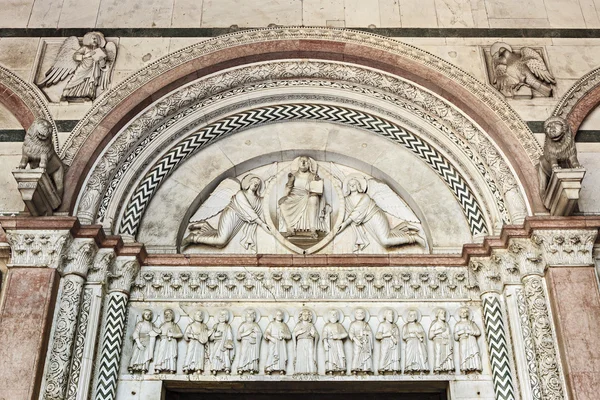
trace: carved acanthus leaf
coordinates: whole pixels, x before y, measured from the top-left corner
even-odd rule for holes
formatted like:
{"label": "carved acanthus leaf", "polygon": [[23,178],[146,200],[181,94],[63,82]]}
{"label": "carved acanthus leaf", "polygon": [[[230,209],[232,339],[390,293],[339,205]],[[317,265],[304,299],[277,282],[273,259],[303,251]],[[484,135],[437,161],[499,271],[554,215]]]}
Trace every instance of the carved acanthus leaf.
{"label": "carved acanthus leaf", "polygon": [[69,231],[51,230],[24,230],[20,231],[7,231],[7,238],[11,248],[11,266],[45,266],[53,268],[59,268],[62,264],[64,260],[72,238]]}
{"label": "carved acanthus leaf", "polygon": [[550,266],[571,265],[593,265],[592,249],[598,232],[594,229],[578,229],[576,230],[537,230],[532,237],[533,241],[541,247],[546,264]]}

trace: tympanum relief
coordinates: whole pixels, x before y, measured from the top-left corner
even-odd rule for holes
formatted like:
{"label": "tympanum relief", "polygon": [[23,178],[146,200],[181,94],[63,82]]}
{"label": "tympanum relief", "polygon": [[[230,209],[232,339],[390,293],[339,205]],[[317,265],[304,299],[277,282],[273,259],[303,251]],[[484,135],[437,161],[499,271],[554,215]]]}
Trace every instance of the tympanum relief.
{"label": "tympanum relief", "polygon": [[[162,380],[173,374],[194,376],[259,375],[323,376],[340,375],[414,375],[479,373],[483,370],[479,344],[481,333],[480,327],[473,319],[473,310],[468,307],[457,307],[450,313],[447,308],[426,306],[424,317],[420,309],[408,305],[397,307],[352,307],[343,309],[320,306],[287,309],[258,306],[244,309],[234,305],[231,309],[181,305],[173,302],[172,307],[154,310],[143,308],[133,311],[138,317],[130,332],[129,358],[125,360],[129,374],[159,374]],[[186,355],[178,362],[178,354]],[[432,354],[431,366],[427,354]]]}
{"label": "tympanum relief", "polygon": [[117,54],[117,47],[115,43],[107,40],[101,32],[87,32],[81,40],[73,35],[64,40],[56,52],[56,45],[50,42],[45,42],[40,62],[42,68],[47,65],[47,58],[52,54],[56,53],[50,66],[45,72],[43,77],[38,78],[37,84],[52,102],[65,101],[93,101],[102,93],[110,88],[112,70]]}
{"label": "tympanum relief", "polygon": [[522,99],[530,99],[534,97],[551,97],[553,92],[556,81],[553,75],[549,70],[542,48],[521,47],[517,48],[503,42],[496,42],[488,49],[484,49],[490,83],[507,98]]}
{"label": "tympanum relief", "polygon": [[384,182],[348,167],[332,162],[318,162],[309,156],[300,156],[289,162],[280,162],[258,168],[235,178],[225,178],[199,207],[190,220],[181,243],[181,250],[187,253],[202,253],[219,251],[241,253],[271,253],[292,252],[302,254],[321,252],[350,253],[423,252],[428,249],[423,228],[419,220],[403,199]]}

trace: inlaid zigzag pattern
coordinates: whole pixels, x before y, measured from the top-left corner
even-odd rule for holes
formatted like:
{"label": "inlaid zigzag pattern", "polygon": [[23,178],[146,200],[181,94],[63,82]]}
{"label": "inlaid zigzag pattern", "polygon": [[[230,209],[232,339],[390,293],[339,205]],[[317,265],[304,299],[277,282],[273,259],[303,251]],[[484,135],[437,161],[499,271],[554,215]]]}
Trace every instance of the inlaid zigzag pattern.
{"label": "inlaid zigzag pattern", "polygon": [[505,330],[500,302],[496,295],[488,295],[483,297],[483,309],[485,329],[489,350],[494,389],[497,400],[515,400],[515,394],[513,385]]}
{"label": "inlaid zigzag pattern", "polygon": [[113,292],[109,296],[106,315],[105,331],[103,338],[98,378],[95,396],[95,400],[114,400],[115,398],[119,366],[125,326],[127,310],[127,302],[128,296],[122,293]]}
{"label": "inlaid zigzag pattern", "polygon": [[406,147],[430,165],[446,183],[461,204],[473,235],[484,234],[488,232],[481,208],[472,191],[464,179],[446,158],[425,142],[411,133],[382,119],[359,111],[327,105],[307,104],[289,104],[272,106],[247,111],[230,116],[212,124],[180,142],[159,160],[139,184],[128,204],[121,222],[120,233],[135,236],[145,209],[157,189],[165,178],[176,169],[181,162],[201,148],[218,139],[243,129],[268,123],[293,120],[315,120],[346,124],[373,132],[396,142]]}

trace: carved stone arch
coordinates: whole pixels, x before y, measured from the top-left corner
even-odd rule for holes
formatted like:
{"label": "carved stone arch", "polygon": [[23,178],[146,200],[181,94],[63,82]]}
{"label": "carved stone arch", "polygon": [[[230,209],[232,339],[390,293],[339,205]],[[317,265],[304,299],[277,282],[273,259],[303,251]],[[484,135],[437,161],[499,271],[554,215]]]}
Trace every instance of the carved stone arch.
{"label": "carved stone arch", "polygon": [[63,210],[74,212],[77,195],[85,181],[88,172],[103,149],[132,118],[150,104],[183,84],[215,72],[251,62],[297,58],[304,59],[337,60],[373,68],[410,80],[449,101],[482,128],[508,160],[525,192],[529,209],[533,212],[544,211],[539,198],[534,165],[541,151],[534,137],[520,118],[497,93],[465,72],[428,53],[388,38],[353,31],[318,28],[274,28],[226,35],[191,46],[160,59],[132,76],[102,97],[73,131],[63,151],[64,160],[71,166],[67,178],[68,185],[63,200]]}
{"label": "carved stone arch", "polygon": [[36,118],[43,118],[50,122],[53,128],[53,142],[56,151],[58,151],[58,147],[57,128],[48,108],[41,92],[37,87],[25,81],[7,69],[0,66],[0,101],[15,117],[24,129],[28,129]]}
{"label": "carved stone arch", "polygon": [[596,108],[600,105],[600,68],[596,68],[586,74],[572,85],[559,101],[552,114],[554,116],[560,116],[568,120],[574,135],[576,135],[579,128],[587,116]]}

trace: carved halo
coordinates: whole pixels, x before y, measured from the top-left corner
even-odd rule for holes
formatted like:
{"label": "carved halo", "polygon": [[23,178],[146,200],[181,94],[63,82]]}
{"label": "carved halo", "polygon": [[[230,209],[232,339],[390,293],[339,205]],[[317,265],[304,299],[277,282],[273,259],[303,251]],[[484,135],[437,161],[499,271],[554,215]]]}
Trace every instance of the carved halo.
{"label": "carved halo", "polygon": [[353,321],[357,321],[357,320],[355,316],[356,311],[361,310],[364,312],[365,316],[363,321],[368,323],[369,321],[371,316],[369,312],[366,308],[362,307],[358,307],[352,310],[351,318]]}
{"label": "carved halo", "polygon": [[445,308],[439,307],[437,307],[432,310],[431,319],[434,320],[437,318],[437,314],[441,311],[443,311],[445,314],[446,322],[448,322],[450,315],[450,313]]}
{"label": "carved halo", "polygon": [[258,309],[254,308],[246,308],[243,312],[242,318],[245,322],[245,317],[247,313],[252,312],[254,313],[254,318],[253,322],[259,322],[262,316],[261,315]]}
{"label": "carved halo", "polygon": [[227,314],[227,321],[224,322],[229,323],[231,323],[233,319],[233,315],[232,311],[228,309],[222,308],[223,309],[218,309],[216,313],[212,316],[214,319],[215,323],[219,323],[219,317],[221,312],[225,311]]}
{"label": "carved halo", "polygon": [[345,317],[345,315],[340,309],[336,308],[329,308],[324,318],[327,321],[325,322],[330,322],[329,320],[329,316],[331,312],[335,312],[337,315],[337,321],[335,322],[341,323],[344,321]]}
{"label": "carved halo", "polygon": [[296,324],[300,322],[301,318],[300,320],[301,313],[305,310],[309,311],[311,314],[311,320],[310,322],[314,324],[316,323],[317,317],[315,311],[311,309],[306,307],[301,307],[297,312],[295,316],[296,320]]}
{"label": "carved halo", "polygon": [[286,310],[281,308],[277,308],[277,309],[272,310],[269,315],[269,319],[272,321],[275,321],[276,319],[276,315],[277,311],[281,311],[283,315],[283,317],[282,322],[287,323],[289,320],[290,315],[289,314]]}
{"label": "carved halo", "polygon": [[413,311],[416,312],[416,321],[414,322],[420,322],[421,320],[422,315],[420,311],[416,308],[413,307],[409,308],[402,314],[404,321],[409,322],[409,318],[408,317],[409,313]]}
{"label": "carved halo", "polygon": [[198,311],[202,313],[202,317],[200,322],[205,323],[207,323],[210,317],[207,311],[203,308],[195,306],[189,306],[179,305],[179,306],[185,314],[189,317],[191,321],[194,321],[194,317]]}
{"label": "carved halo", "polygon": [[398,315],[397,311],[392,308],[388,307],[381,309],[378,314],[378,317],[380,322],[384,322],[385,320],[385,313],[390,310],[392,311],[393,315],[393,319],[392,323],[395,324],[398,320]]}
{"label": "carved halo", "polygon": [[159,317],[157,319],[157,323],[159,320],[159,325],[167,321],[166,320],[164,316],[164,315],[167,310],[170,310],[173,314],[173,321],[171,322],[178,323],[180,320],[181,316],[181,312],[177,309],[174,307],[166,307],[160,311]]}
{"label": "carved halo", "polygon": [[463,306],[464,307],[460,307],[456,312],[455,318],[459,321],[461,316],[461,312],[464,310],[465,310],[469,313],[468,314],[467,318],[469,321],[473,319],[473,315],[472,311],[469,307]]}
{"label": "carved halo", "polygon": [[367,179],[363,176],[359,174],[353,173],[345,177],[344,181],[343,182],[343,192],[344,196],[348,196],[350,193],[350,189],[349,191],[348,185],[352,180],[356,181],[359,185],[358,192],[363,193],[367,192],[368,186]]}

